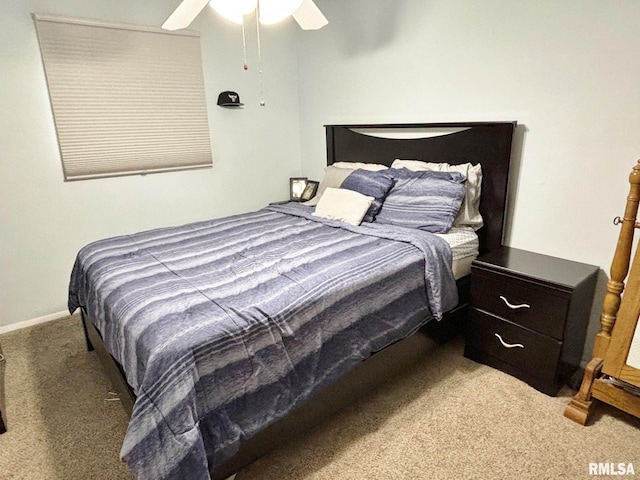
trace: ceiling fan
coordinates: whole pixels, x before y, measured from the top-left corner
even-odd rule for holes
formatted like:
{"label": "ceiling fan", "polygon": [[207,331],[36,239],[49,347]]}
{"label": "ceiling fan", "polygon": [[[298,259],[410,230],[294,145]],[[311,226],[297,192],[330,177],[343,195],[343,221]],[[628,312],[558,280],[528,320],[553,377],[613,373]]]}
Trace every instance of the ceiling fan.
{"label": "ceiling fan", "polygon": [[239,24],[243,23],[243,16],[252,12],[257,9],[260,23],[269,24],[278,22],[291,15],[303,30],[317,30],[328,24],[328,21],[312,0],[182,0],[182,2],[163,24],[162,28],[168,30],[182,29],[188,27],[195,18],[208,3],[219,13],[226,18]]}

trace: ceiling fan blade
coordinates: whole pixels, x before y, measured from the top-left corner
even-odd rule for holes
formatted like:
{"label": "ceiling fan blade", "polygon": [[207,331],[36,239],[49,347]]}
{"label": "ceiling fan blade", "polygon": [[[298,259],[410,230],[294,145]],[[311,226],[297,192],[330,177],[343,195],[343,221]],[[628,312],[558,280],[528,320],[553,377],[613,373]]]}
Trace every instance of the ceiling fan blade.
{"label": "ceiling fan blade", "polygon": [[161,27],[166,30],[173,30],[182,29],[188,27],[204,7],[205,7],[209,0],[183,0],[182,2],[167,19]]}
{"label": "ceiling fan blade", "polygon": [[303,30],[316,30],[321,28],[328,24],[328,20],[326,18],[312,0],[304,0],[301,5],[292,15]]}

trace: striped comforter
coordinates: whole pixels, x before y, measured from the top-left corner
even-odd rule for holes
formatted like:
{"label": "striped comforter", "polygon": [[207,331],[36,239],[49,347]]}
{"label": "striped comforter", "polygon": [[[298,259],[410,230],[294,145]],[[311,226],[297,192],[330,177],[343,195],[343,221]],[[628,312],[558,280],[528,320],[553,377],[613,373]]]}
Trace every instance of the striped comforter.
{"label": "striped comforter", "polygon": [[281,417],[374,352],[410,334],[432,318],[438,318],[457,303],[456,283],[450,270],[451,252],[444,240],[426,232],[372,224],[354,227],[313,217],[309,207],[289,204],[231,217],[103,240],[91,244],[79,251],[70,281],[69,310],[84,308],[103,337],[107,349],[123,367],[137,397],[120,456],[140,479],[208,479],[208,469],[222,463],[235,453],[241,440],[249,437]]}

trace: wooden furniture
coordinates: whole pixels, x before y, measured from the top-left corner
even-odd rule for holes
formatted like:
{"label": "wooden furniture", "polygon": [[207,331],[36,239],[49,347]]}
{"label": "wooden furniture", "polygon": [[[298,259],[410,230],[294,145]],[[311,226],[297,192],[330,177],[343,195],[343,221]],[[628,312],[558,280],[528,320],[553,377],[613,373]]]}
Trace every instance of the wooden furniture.
{"label": "wooden furniture", "polygon": [[[482,194],[480,209],[485,225],[478,233],[481,252],[490,252],[502,244],[506,213],[508,183],[512,141],[516,122],[475,122],[469,123],[354,125],[326,125],[327,153],[327,165],[342,161],[386,164],[390,166],[395,158],[411,159],[458,164],[469,162],[474,164],[481,163],[483,172]],[[212,478],[226,478],[277,446],[326,419],[345,406],[360,398],[383,381],[398,375],[425,352],[425,332],[439,339],[447,338],[449,325],[461,324],[467,313],[469,278],[465,277],[458,282],[460,301],[458,307],[447,313],[441,322],[429,322],[423,330],[380,351],[300,407],[243,443],[238,453],[226,463],[211,472]],[[108,374],[121,393],[123,404],[130,414],[136,396],[125,381],[121,367],[105,349],[100,335],[87,316],[83,315],[89,348],[93,344]]]}
{"label": "wooden furniture", "polygon": [[[395,159],[411,159],[456,165],[466,163],[481,164],[483,173],[481,202],[479,208],[485,226],[478,231],[481,254],[502,246],[506,211],[506,205],[512,143],[516,122],[472,122],[468,123],[393,124],[326,125],[327,165],[337,162],[353,162],[376,163],[390,166]],[[393,138],[384,137],[388,131],[396,134]],[[434,132],[441,133],[433,137]]]}
{"label": "wooden furniture", "polygon": [[475,260],[472,265],[471,286],[472,315],[468,326],[465,350],[466,357],[499,369],[523,380],[535,388],[549,395],[555,395],[563,384],[579,367],[599,268],[597,267],[508,247],[503,247]]}
{"label": "wooden furniture", "polygon": [[[628,364],[630,351],[633,341],[640,342],[640,334],[636,330],[640,313],[640,249],[637,248],[630,273],[629,269],[634,232],[640,225],[637,221],[638,203],[640,199],[640,159],[629,176],[630,188],[623,218],[616,218],[613,223],[622,225],[610,272],[610,279],[607,284],[607,290],[603,303],[603,310],[600,318],[601,328],[596,337],[592,360],[588,363],[580,389],[567,406],[564,412],[565,416],[583,425],[587,423],[595,400],[600,400],[630,414],[640,418],[640,396],[629,391],[640,387],[640,366]],[[624,282],[628,272],[626,291]]]}
{"label": "wooden furniture", "polygon": [[6,432],[6,411],[5,404],[4,383],[5,361],[1,346],[0,347],[0,434]]}

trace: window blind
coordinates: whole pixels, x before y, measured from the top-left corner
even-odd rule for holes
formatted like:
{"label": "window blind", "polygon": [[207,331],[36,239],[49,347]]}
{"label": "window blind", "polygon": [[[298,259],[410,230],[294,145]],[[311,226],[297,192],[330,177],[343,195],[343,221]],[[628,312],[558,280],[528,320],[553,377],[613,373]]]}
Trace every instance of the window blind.
{"label": "window blind", "polygon": [[212,159],[199,37],[195,32],[167,32],[157,29],[71,19],[34,14],[35,21],[61,155],[65,180],[74,180],[107,176],[138,174],[183,169],[211,167]]}

